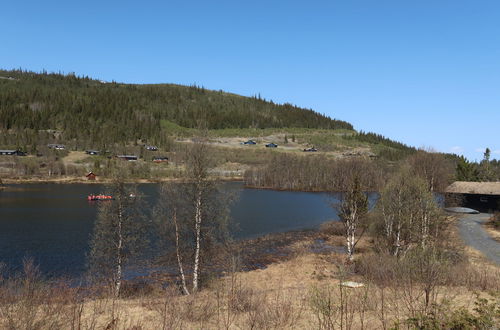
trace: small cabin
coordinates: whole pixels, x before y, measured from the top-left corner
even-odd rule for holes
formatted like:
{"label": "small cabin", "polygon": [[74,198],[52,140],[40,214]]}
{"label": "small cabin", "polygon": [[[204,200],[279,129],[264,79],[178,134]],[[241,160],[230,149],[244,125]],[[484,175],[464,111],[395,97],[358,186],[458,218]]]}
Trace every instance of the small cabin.
{"label": "small cabin", "polygon": [[16,155],[17,150],[0,150],[0,155]]}
{"label": "small cabin", "polygon": [[457,201],[461,206],[477,210],[481,212],[488,212],[500,210],[500,182],[473,182],[457,181],[446,188],[445,193],[446,206],[451,206],[450,204]]}
{"label": "small cabin", "polygon": [[99,155],[100,152],[96,150],[86,150],[86,154],[91,155]]}
{"label": "small cabin", "polygon": [[157,156],[152,158],[152,161],[156,163],[163,163],[168,162],[169,158],[164,156]]}
{"label": "small cabin", "polygon": [[116,157],[123,160],[130,161],[137,161],[138,159],[138,157],[134,155],[117,155]]}
{"label": "small cabin", "polygon": [[19,150],[0,150],[0,155],[4,155],[19,156],[25,156],[26,154],[26,153]]}
{"label": "small cabin", "polygon": [[87,180],[94,181],[96,180],[96,174],[92,172],[89,172],[86,176]]}
{"label": "small cabin", "polygon": [[65,150],[65,145],[59,144],[49,144],[47,145],[49,149],[60,150]]}
{"label": "small cabin", "polygon": [[270,144],[266,144],[265,147],[270,148],[277,148],[278,146],[277,144],[273,143],[268,143]]}

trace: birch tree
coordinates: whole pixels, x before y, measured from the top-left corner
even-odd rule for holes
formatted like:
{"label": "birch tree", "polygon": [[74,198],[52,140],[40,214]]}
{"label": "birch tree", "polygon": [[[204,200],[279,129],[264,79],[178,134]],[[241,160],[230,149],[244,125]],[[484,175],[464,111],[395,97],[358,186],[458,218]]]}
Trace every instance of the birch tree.
{"label": "birch tree", "polygon": [[407,163],[411,166],[413,176],[418,176],[426,181],[428,190],[432,192],[443,192],[447,186],[451,183],[454,173],[454,167],[452,161],[445,158],[443,154],[438,153],[431,149],[426,150],[419,150],[407,159]]}
{"label": "birch tree", "polygon": [[419,191],[424,189],[425,183],[420,179],[411,175],[407,168],[406,171],[400,171],[391,179],[381,192],[381,196],[377,204],[377,210],[379,211],[382,225],[381,236],[383,243],[380,247],[386,250],[394,256],[398,256],[405,253],[410,246],[416,239],[418,202]]}
{"label": "birch tree", "polygon": [[429,191],[428,183],[424,179],[412,174],[412,170],[404,165],[387,184],[381,192],[381,195],[376,207],[378,214],[377,228],[376,233],[379,238],[379,247],[385,250],[395,256],[400,256],[405,254],[407,250],[414,246],[418,245],[423,248],[427,247],[430,241],[433,241],[439,237],[443,231],[444,219],[440,212],[433,193]]}
{"label": "birch tree", "polygon": [[99,205],[98,214],[91,240],[91,248],[89,256],[89,269],[95,277],[109,280],[112,286],[114,295],[119,296],[122,285],[124,268],[133,257],[138,255],[141,250],[144,250],[147,244],[147,219],[143,212],[144,206],[140,198],[138,198],[135,189],[127,188],[122,181],[116,181],[112,186],[110,192],[114,199],[110,201],[101,201]]}
{"label": "birch tree", "polygon": [[183,293],[187,295],[198,291],[200,284],[200,279],[206,270],[204,266],[209,263],[208,258],[221,254],[222,249],[229,240],[229,208],[232,197],[221,190],[218,183],[210,178],[208,171],[212,163],[208,148],[205,143],[198,141],[186,151],[185,159],[186,167],[186,174],[182,182],[174,183],[167,183],[162,186],[159,204],[156,209],[156,217],[161,227],[169,260],[175,264],[178,272]]}
{"label": "birch tree", "polygon": [[[354,251],[355,247],[366,229],[363,222],[368,211],[368,200],[366,195],[361,190],[359,181],[355,176],[353,181],[349,186],[347,191],[344,195],[342,203],[340,206],[339,216],[344,225],[345,229],[346,247],[349,260],[353,261]],[[361,229],[361,233],[357,236],[358,230]]]}

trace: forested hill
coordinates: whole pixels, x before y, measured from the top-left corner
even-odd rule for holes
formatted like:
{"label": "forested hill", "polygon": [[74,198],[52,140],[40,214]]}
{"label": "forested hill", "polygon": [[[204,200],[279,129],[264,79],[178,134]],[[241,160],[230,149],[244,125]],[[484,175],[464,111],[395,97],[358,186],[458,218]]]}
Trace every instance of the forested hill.
{"label": "forested hill", "polygon": [[94,141],[121,142],[139,138],[152,139],[156,136],[166,134],[170,128],[179,126],[187,128],[196,128],[201,124],[210,129],[233,128],[269,128],[296,127],[326,129],[354,129],[350,123],[329,118],[312,110],[300,108],[289,104],[278,104],[255,97],[245,97],[220,91],[212,91],[198,86],[183,86],[170,84],[140,85],[103,82],[86,77],[80,77],[69,75],[0,70],[0,129],[31,129],[35,132],[52,129],[64,132],[64,139],[90,139]]}

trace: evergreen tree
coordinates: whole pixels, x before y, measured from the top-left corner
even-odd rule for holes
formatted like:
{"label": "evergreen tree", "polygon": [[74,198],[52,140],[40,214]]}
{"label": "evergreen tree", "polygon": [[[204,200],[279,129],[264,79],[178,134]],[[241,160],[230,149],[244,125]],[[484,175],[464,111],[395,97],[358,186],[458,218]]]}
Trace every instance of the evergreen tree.
{"label": "evergreen tree", "polygon": [[491,169],[490,158],[491,152],[489,148],[486,148],[483,159],[480,164],[479,168],[479,172],[480,180],[483,181],[494,181],[494,174]]}
{"label": "evergreen tree", "polygon": [[475,165],[469,162],[464,156],[460,156],[457,163],[456,170],[456,179],[459,181],[478,181],[479,179],[479,174],[477,169]]}

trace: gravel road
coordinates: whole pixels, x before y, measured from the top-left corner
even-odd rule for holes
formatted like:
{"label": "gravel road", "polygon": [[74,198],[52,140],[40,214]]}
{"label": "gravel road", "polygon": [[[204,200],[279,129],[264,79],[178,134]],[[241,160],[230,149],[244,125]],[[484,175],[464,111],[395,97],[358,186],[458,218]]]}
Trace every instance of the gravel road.
{"label": "gravel road", "polygon": [[480,214],[470,214],[464,215],[459,219],[459,223],[458,225],[461,236],[465,243],[481,252],[484,256],[498,265],[500,265],[500,243],[492,239],[486,231],[482,228],[481,224],[487,221],[491,215],[482,213]]}

